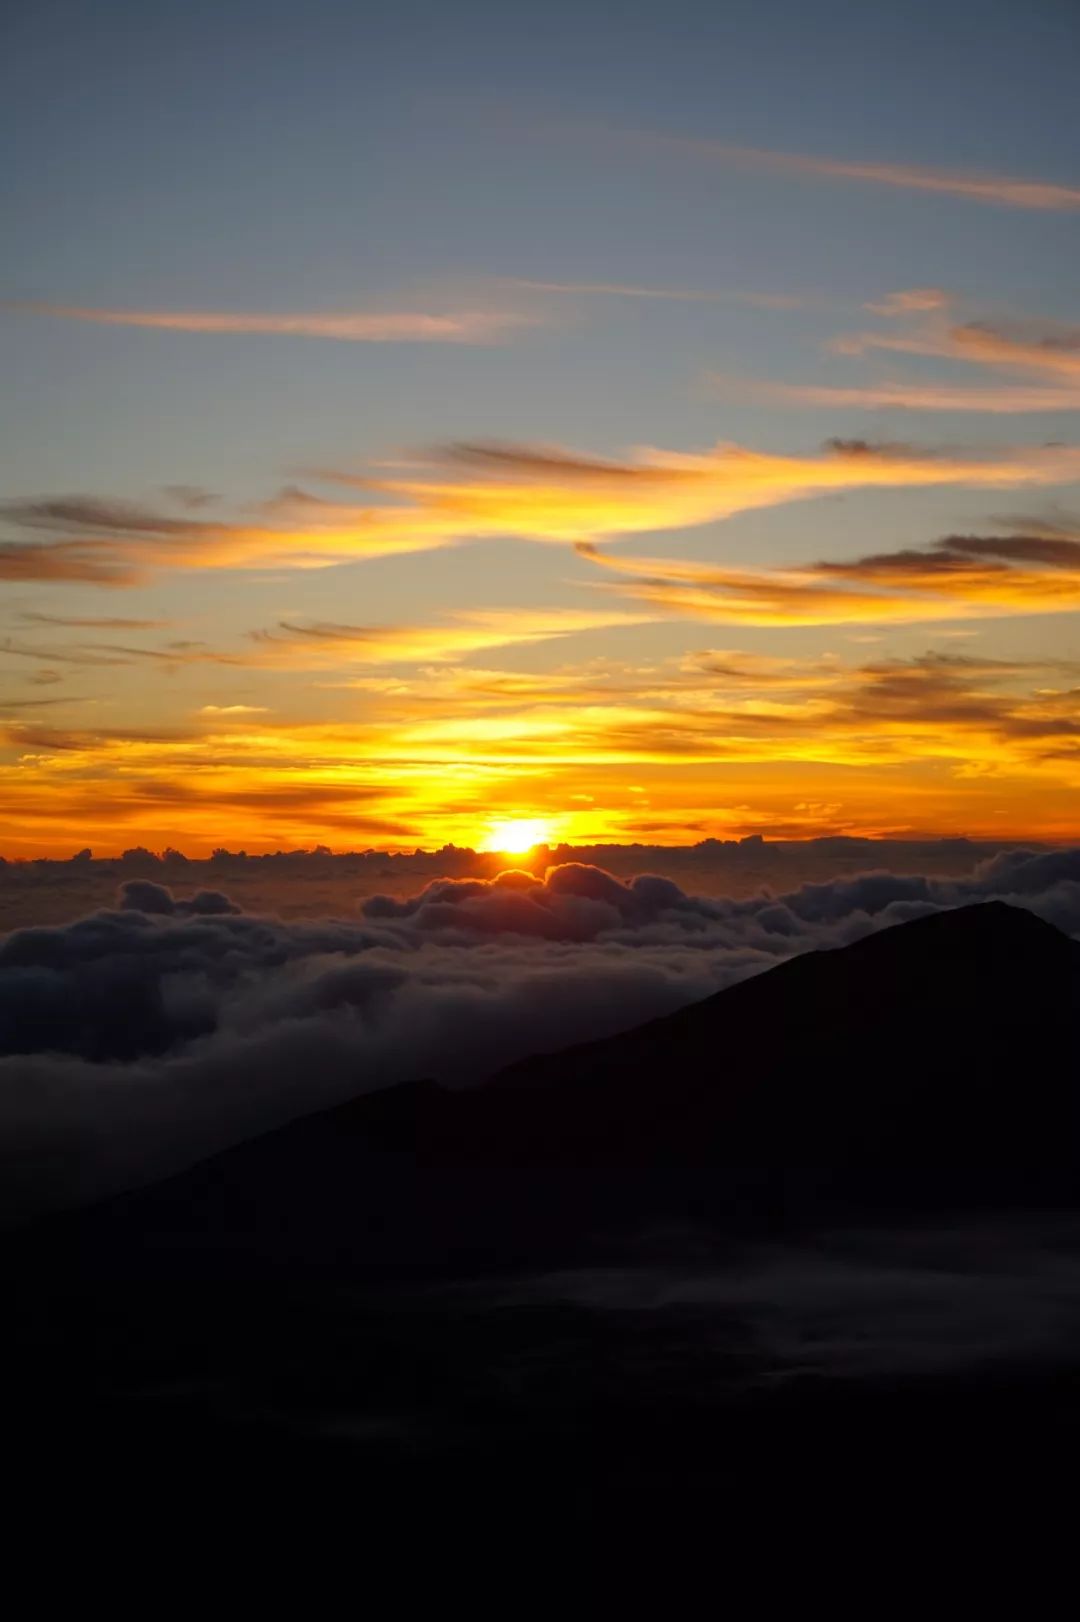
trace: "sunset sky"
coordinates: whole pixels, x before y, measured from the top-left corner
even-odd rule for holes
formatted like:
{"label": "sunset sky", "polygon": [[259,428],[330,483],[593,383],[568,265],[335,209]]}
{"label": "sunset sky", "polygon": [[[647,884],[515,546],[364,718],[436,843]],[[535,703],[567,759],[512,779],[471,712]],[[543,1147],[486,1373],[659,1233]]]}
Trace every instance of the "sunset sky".
{"label": "sunset sky", "polygon": [[144,5],[137,0],[15,0],[0,30],[4,240],[0,358],[6,383],[0,447],[0,853],[9,856],[157,849],[498,845],[517,823],[539,839],[679,844],[756,833],[1070,839],[1080,835],[1080,174],[1075,105],[1080,28],[1073,0],[919,0],[894,8],[781,0],[519,5],[442,0]]}

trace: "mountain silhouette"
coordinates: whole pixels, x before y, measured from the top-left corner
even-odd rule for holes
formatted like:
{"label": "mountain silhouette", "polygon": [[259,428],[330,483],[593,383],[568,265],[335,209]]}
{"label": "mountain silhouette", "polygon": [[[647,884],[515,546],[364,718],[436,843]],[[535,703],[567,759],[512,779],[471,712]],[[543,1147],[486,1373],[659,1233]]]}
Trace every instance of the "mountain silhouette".
{"label": "mountain silhouette", "polygon": [[[187,1526],[192,1504],[233,1536],[238,1516],[252,1519],[254,1563],[272,1562],[265,1527],[290,1545],[307,1515],[343,1549],[386,1547],[398,1572],[478,1548],[520,1548],[518,1572],[600,1539],[620,1570],[637,1547],[723,1551],[760,1536],[770,1558],[817,1514],[820,1549],[911,1527],[912,1504],[951,1533],[962,1505],[984,1533],[1004,1503],[1009,1537],[1032,1501],[1051,1514],[1057,1489],[1040,1463],[1048,1435],[1065,1449],[1078,1437],[1076,1325],[1060,1304],[1080,1293],[1075,1035],[1080,989],[1080,946],[1025,911],[989,904],[915,919],[838,950],[805,956],[627,1034],[522,1062],[478,1088],[456,1092],[420,1080],[293,1122],[153,1186],[42,1222],[7,1241],[0,1280],[7,1309],[5,1447],[27,1502],[53,1506],[60,1489],[111,1547],[116,1528]],[[628,1300],[604,1304],[609,1278],[639,1280]],[[878,1374],[849,1377],[844,1359],[883,1358]],[[986,1326],[1012,1350],[982,1357]],[[975,1229],[961,1262],[953,1236]],[[855,1247],[830,1261],[837,1234]]]}
{"label": "mountain silhouette", "polygon": [[158,1184],[44,1226],[99,1251],[163,1257],[216,1266],[297,1263],[327,1268],[461,1267],[571,1252],[580,1235],[686,1216],[737,1231],[810,1222],[832,1207],[875,1214],[923,1207],[1071,1202],[1080,1158],[1080,1097],[1069,1056],[1080,1006],[1080,945],[1028,912],[996,902],[925,916],[837,950],[809,954],[624,1034],[521,1062],[479,1087],[454,1092],[427,1081],[395,1087],[293,1122]]}

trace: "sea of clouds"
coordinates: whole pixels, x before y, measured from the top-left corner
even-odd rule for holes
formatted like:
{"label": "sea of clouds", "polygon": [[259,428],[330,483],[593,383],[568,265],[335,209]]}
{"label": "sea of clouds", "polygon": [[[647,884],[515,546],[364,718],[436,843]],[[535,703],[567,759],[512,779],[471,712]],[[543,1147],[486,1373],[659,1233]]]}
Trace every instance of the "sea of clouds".
{"label": "sea of clouds", "polygon": [[935,911],[995,898],[1026,907],[1069,934],[1080,937],[1080,849],[1050,852],[1007,851],[957,879],[873,872],[741,899],[691,896],[668,878],[647,874],[625,882],[596,867],[566,863],[540,879],[520,871],[485,879],[439,880],[412,897],[369,896],[352,916],[289,919],[244,912],[222,892],[205,890],[179,900],[163,885],[136,879],[121,885],[115,906],[60,926],[19,928],[0,938],[0,1164],[6,1216],[70,1202],[164,1174],[246,1135],[368,1090],[423,1077],[466,1086],[525,1056],[608,1035],[684,1006],[802,952],[841,947],[877,930]]}

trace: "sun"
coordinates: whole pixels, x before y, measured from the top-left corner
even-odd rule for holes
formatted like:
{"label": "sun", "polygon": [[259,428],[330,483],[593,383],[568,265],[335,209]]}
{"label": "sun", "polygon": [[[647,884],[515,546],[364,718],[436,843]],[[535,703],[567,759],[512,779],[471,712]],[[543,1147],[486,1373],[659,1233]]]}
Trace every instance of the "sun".
{"label": "sun", "polygon": [[524,854],[537,845],[550,842],[552,825],[547,819],[515,819],[494,821],[488,825],[489,849],[508,854]]}

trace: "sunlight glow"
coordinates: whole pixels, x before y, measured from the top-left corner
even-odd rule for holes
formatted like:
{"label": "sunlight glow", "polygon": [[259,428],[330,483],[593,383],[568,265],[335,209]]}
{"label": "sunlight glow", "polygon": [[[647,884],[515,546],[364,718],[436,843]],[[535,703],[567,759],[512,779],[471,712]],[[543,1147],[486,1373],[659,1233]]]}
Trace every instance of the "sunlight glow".
{"label": "sunlight glow", "polygon": [[536,818],[498,821],[490,823],[488,831],[488,848],[509,854],[525,854],[536,845],[550,842],[553,827],[550,820]]}

